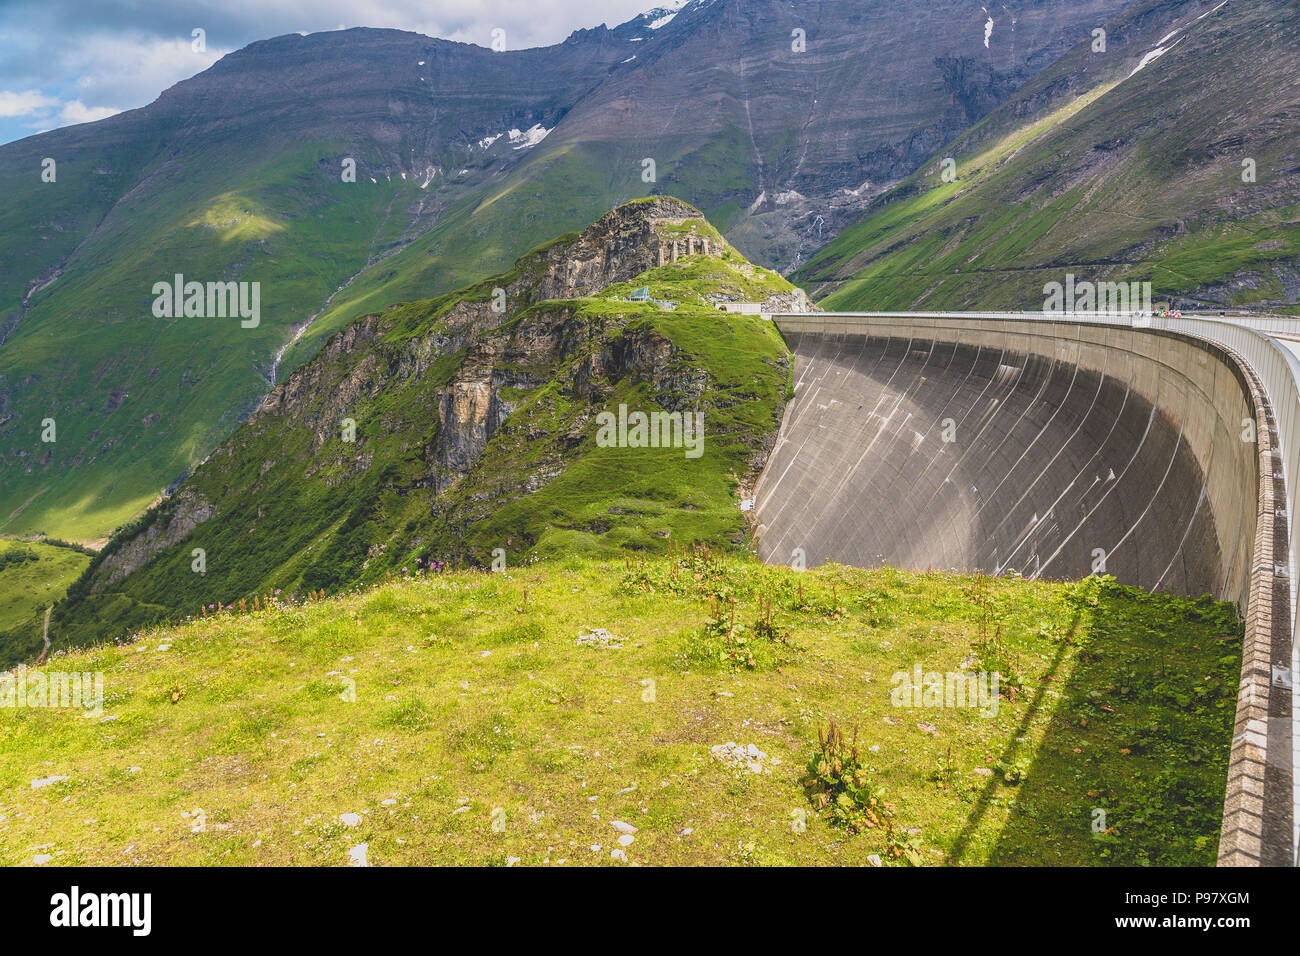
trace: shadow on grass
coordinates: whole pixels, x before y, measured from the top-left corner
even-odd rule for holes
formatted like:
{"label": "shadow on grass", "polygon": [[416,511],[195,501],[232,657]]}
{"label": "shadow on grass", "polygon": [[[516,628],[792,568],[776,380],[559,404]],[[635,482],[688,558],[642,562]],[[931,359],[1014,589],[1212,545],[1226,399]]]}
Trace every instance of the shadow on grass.
{"label": "shadow on grass", "polygon": [[[1147,593],[1103,579],[1080,589],[1077,615],[1068,635],[1062,638],[1046,676],[1037,688],[1014,737],[1024,737],[1045,708],[1050,711],[1050,724],[1033,754],[1024,753],[1013,737],[997,767],[1013,768],[1009,779],[998,772],[989,779],[949,857],[951,863],[1006,865],[1214,865],[1216,857],[1242,652],[1242,628],[1232,604]],[[986,861],[972,858],[971,840],[994,801],[1011,801],[1011,813]]]}

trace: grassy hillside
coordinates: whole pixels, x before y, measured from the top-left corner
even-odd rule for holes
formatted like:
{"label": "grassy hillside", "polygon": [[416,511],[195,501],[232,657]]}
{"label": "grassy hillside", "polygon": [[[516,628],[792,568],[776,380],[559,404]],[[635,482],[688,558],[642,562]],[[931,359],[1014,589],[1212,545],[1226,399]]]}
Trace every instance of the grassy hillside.
{"label": "grassy hillside", "polygon": [[[41,643],[42,619],[45,609],[62,598],[67,588],[85,570],[91,559],[90,555],[74,549],[40,542],[28,542],[0,539],[0,631],[25,631],[30,641],[23,647],[39,650]],[[15,659],[6,653],[5,659]]]}
{"label": "grassy hillside", "polygon": [[[103,674],[103,715],[24,707],[0,724],[0,864],[346,865],[362,845],[369,864],[623,865],[610,854],[620,849],[629,864],[917,864],[1212,865],[1215,857],[1241,650],[1241,630],[1229,605],[1149,595],[1095,577],[1076,585],[825,567],[804,573],[696,550],[633,563],[573,558],[512,571],[398,575],[392,583],[326,600],[231,612],[143,635],[134,643],[59,654],[45,669]],[[894,707],[895,671],[998,671],[1003,677],[995,715],[951,706]],[[818,739],[831,721],[856,740],[858,780],[833,810],[817,805]],[[754,744],[759,773],[720,761],[713,747]],[[615,820],[635,826],[632,842],[621,847]],[[580,637],[606,628],[606,646]]]}
{"label": "grassy hillside", "polygon": [[[731,548],[743,546],[747,532],[740,490],[757,475],[780,422],[789,387],[789,355],[775,327],[758,316],[720,313],[709,297],[758,301],[794,290],[782,277],[747,263],[696,210],[673,199],[627,203],[581,234],[562,237],[520,259],[512,271],[438,299],[391,307],[343,331],[169,498],[112,539],[56,612],[56,641],[83,644],[272,590],[303,593],[382,579],[386,572],[432,560],[488,566],[500,549],[511,567],[549,556],[663,550],[671,542],[698,541]],[[598,415],[622,405],[641,410],[699,413],[705,430],[702,455],[689,458],[681,448],[599,447]],[[560,300],[554,283],[596,251],[613,248],[638,263],[618,265],[620,281]],[[693,255],[641,272],[641,264],[658,262],[656,245],[689,235],[712,243],[713,255]],[[497,316],[489,306],[495,289],[510,290],[506,311]],[[656,302],[625,301],[632,289],[645,285]],[[204,552],[205,567],[195,573],[195,548]],[[339,426],[355,422],[354,442]]]}
{"label": "grassy hillside", "polygon": [[[1184,307],[1245,307],[1294,311],[1300,289],[1300,178],[1296,165],[1297,54],[1300,35],[1294,4],[1276,0],[1258,3],[1152,0],[1126,11],[1110,28],[1106,52],[1093,52],[1091,39],[1043,73],[978,126],[939,153],[923,169],[877,201],[867,216],[844,232],[795,276],[832,309],[1042,308],[1043,285],[1072,273],[1093,280],[1152,281],[1156,298],[1172,298]],[[955,160],[955,181],[945,179],[944,158]],[[1253,162],[1255,181],[1243,181],[1243,162]],[[1149,52],[1166,51],[1138,69]]]}
{"label": "grassy hillside", "polygon": [[[338,155],[341,145],[304,145],[237,166],[193,155],[197,169],[181,190],[124,201],[80,245],[52,284],[32,295],[0,354],[0,464],[5,476],[0,497],[0,531],[17,534],[38,531],[75,540],[98,539],[139,512],[200,459],[254,409],[265,392],[276,350],[333,292],[395,238],[407,221],[395,212],[418,200],[419,187],[402,180],[345,184],[321,166]],[[239,318],[154,318],[152,286],[179,273],[197,281],[234,280],[260,283],[261,323],[255,328],[242,328]],[[57,422],[56,442],[42,441],[44,419]],[[39,189],[14,190],[34,205],[45,201]],[[27,230],[9,234],[8,244],[34,243]],[[49,184],[51,196],[77,187]],[[78,172],[72,167],[61,174],[72,181]]]}

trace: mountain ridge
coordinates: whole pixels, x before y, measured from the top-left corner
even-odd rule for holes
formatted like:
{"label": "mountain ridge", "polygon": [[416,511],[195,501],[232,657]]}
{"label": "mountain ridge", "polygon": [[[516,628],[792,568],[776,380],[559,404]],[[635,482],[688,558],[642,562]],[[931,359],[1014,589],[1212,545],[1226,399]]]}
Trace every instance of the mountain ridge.
{"label": "mountain ridge", "polygon": [[[1001,307],[1039,309],[1043,285],[1070,272],[1099,281],[1151,281],[1156,298],[1184,309],[1297,310],[1300,297],[1300,155],[1293,147],[1300,129],[1300,84],[1296,80],[1296,4],[1273,0],[1251,5],[1215,0],[1148,0],[1111,24],[1108,57],[1094,55],[1086,41],[888,194],[795,276],[831,309],[984,308],[999,295]],[[958,174],[951,183],[943,179],[944,156],[952,157]]]}
{"label": "mountain ridge", "polygon": [[[692,206],[667,197],[653,197],[619,206],[579,234],[562,236],[522,257],[513,270],[437,299],[393,306],[336,332],[318,355],[274,389],[261,408],[166,499],[113,537],[56,608],[54,622],[62,644],[114,639],[135,628],[266,591],[333,591],[432,560],[488,567],[499,550],[513,566],[549,556],[663,550],[670,541],[741,547],[748,532],[738,501],[756,477],[776,436],[789,387],[790,361],[777,330],[758,315],[723,312],[725,302],[764,301],[772,311],[800,308],[798,292],[777,275],[746,262]],[[607,446],[597,439],[601,411],[698,415],[704,429],[698,456],[674,447]],[[17,657],[30,647],[31,627],[0,636],[0,646]],[[649,289],[650,302],[632,294],[640,285]]]}

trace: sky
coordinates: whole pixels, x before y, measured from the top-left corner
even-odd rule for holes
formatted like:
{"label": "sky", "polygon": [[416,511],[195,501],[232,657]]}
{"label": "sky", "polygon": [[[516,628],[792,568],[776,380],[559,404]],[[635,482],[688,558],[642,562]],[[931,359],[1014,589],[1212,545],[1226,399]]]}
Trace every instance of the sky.
{"label": "sky", "polygon": [[0,0],[0,144],[50,129],[95,120],[152,102],[164,89],[211,66],[224,55],[257,40],[294,32],[308,33],[363,26],[401,29],[490,47],[493,29],[505,29],[508,48],[517,49],[558,43],[576,29],[607,23],[611,27],[658,6],[678,8],[679,0],[456,0],[121,0]]}

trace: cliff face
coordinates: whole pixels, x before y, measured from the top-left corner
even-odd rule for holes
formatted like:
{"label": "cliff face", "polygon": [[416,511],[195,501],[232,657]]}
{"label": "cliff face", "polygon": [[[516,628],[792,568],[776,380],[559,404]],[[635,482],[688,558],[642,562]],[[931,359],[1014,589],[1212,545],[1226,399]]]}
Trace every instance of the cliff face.
{"label": "cliff face", "polygon": [[100,562],[91,584],[92,593],[101,592],[145,564],[160,552],[176,544],[201,524],[216,515],[215,507],[187,488],[177,495],[164,518],[151,523]]}
{"label": "cliff face", "polygon": [[[512,561],[580,546],[583,551],[658,548],[671,536],[738,544],[745,534],[735,489],[758,470],[778,428],[790,367],[784,347],[770,321],[718,311],[714,300],[794,302],[798,292],[778,276],[746,263],[693,208],[673,198],[655,198],[617,208],[581,233],[559,239],[521,258],[512,271],[441,299],[401,305],[361,319],[334,336],[315,358],[270,393],[262,407],[167,500],[111,542],[57,612],[65,626],[104,635],[198,603],[227,602],[265,587],[332,588],[423,559],[486,561],[496,546],[508,549]],[[597,414],[620,407],[703,415],[714,436],[698,461],[679,449],[600,448],[594,442]],[[206,551],[206,574],[190,571],[189,555],[196,546]],[[653,301],[631,302],[628,295],[646,285]]]}
{"label": "cliff face", "polygon": [[[535,389],[550,379],[556,364],[570,359],[590,343],[585,324],[568,308],[533,310],[522,323],[516,319],[540,303],[581,298],[690,255],[721,256],[727,245],[693,208],[671,197],[626,205],[605,215],[589,229],[524,256],[510,276],[485,282],[474,291],[486,299],[462,299],[445,309],[437,323],[398,343],[375,344],[385,326],[380,316],[368,316],[332,338],[320,355],[271,392],[249,424],[261,428],[279,427],[284,420],[310,424],[314,451],[333,438],[347,409],[404,384],[419,385],[450,356],[460,356],[459,366],[446,383],[433,386],[438,426],[426,457],[430,469],[419,481],[441,493],[462,477],[516,406],[502,391]],[[654,355],[666,362],[661,350],[631,351],[621,348],[598,354],[589,374],[616,378],[628,374],[645,374],[652,381],[663,371],[639,362]]]}

